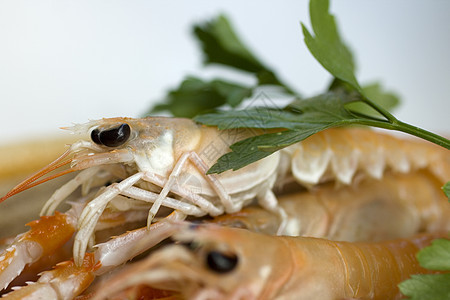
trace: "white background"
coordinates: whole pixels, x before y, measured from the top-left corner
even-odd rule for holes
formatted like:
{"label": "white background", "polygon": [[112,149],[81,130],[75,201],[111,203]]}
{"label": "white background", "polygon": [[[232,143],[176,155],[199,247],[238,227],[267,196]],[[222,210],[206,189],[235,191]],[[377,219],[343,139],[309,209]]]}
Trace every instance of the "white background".
{"label": "white background", "polygon": [[[145,1],[114,0],[96,1],[45,1],[1,0],[0,5],[0,94],[1,112],[0,144],[59,131],[58,127],[104,117],[141,115],[170,88],[175,87],[186,74],[209,76],[218,70],[202,72],[200,50],[189,29],[193,23],[207,20],[222,12],[227,14],[242,38],[262,60],[275,69],[282,78],[306,96],[322,91],[328,83],[329,76],[308,52],[303,42],[300,21],[305,22],[309,28],[308,1]],[[450,132],[449,108],[450,84],[450,1],[440,0],[406,1],[383,1],[339,0],[332,1],[331,10],[336,16],[342,34],[355,53],[360,81],[381,80],[384,85],[402,96],[403,106],[394,113],[401,119],[430,130],[446,134]]]}

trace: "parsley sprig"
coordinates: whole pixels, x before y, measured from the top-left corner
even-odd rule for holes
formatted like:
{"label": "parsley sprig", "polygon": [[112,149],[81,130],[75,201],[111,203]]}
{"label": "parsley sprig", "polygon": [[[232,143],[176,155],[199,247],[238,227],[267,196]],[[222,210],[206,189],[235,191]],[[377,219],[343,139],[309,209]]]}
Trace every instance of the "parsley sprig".
{"label": "parsley sprig", "polygon": [[[383,90],[379,84],[363,86],[359,83],[355,74],[355,65],[352,53],[343,41],[338,31],[334,16],[329,13],[329,0],[310,0],[310,10],[312,33],[301,23],[305,42],[311,53],[318,61],[334,78],[328,90],[323,93],[304,100],[295,90],[282,81],[274,70],[261,61],[239,38],[226,18],[221,16],[209,22],[194,27],[194,33],[199,41],[204,53],[204,62],[206,66],[214,64],[245,72],[255,77],[256,85],[251,85],[232,82],[219,78],[210,81],[191,76],[183,81],[179,87],[169,92],[164,102],[153,108],[152,112],[166,110],[179,117],[193,117],[198,122],[207,125],[216,126],[220,129],[243,128],[259,128],[267,133],[240,141],[230,146],[232,151],[221,157],[207,173],[220,173],[230,169],[236,170],[267,156],[280,149],[305,139],[313,134],[328,128],[350,125],[365,125],[399,131],[414,135],[450,149],[450,140],[399,120],[387,110],[399,102],[396,96]],[[257,89],[268,85],[280,88],[285,94],[294,96],[295,100],[284,108],[268,107],[249,108],[242,110],[226,110],[209,112],[219,107],[236,108],[246,99],[255,95]],[[274,134],[274,129],[280,131]]]}
{"label": "parsley sprig", "polygon": [[[241,141],[230,146],[232,152],[222,156],[208,172],[213,173],[220,173],[230,169],[236,170],[260,159],[282,148],[301,141],[313,134],[328,128],[349,125],[364,125],[399,131],[414,135],[450,149],[450,140],[412,125],[403,122],[394,117],[381,103],[381,99],[386,100],[388,96],[376,85],[363,88],[358,81],[355,74],[355,66],[352,54],[339,35],[334,17],[329,12],[329,0],[311,0],[310,5],[310,12],[313,35],[303,23],[302,28],[305,42],[310,51],[320,64],[333,75],[335,79],[327,92],[308,99],[298,99],[281,110],[276,111],[272,108],[255,108],[238,111],[222,111],[198,115],[193,119],[203,124],[216,126],[221,129],[242,128],[252,128],[267,129],[282,128],[287,130],[280,133],[268,133]],[[219,61],[211,58],[212,54],[208,52],[208,61]],[[260,122],[262,115],[266,118],[265,122]],[[396,99],[391,96],[391,102]]]}

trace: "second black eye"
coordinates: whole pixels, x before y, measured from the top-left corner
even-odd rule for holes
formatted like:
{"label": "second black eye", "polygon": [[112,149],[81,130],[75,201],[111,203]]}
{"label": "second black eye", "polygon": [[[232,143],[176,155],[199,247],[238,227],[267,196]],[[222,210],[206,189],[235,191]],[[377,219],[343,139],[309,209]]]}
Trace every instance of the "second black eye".
{"label": "second black eye", "polygon": [[97,144],[102,145],[109,147],[117,147],[124,144],[130,136],[131,130],[129,125],[123,122],[120,126],[106,130],[101,131],[95,128],[91,133],[91,138],[93,142]]}
{"label": "second black eye", "polygon": [[211,251],[207,254],[206,261],[206,262],[208,266],[211,270],[216,272],[219,273],[226,273],[232,271],[236,266],[238,262],[238,259],[236,255],[232,255],[221,253],[223,252],[215,251]]}

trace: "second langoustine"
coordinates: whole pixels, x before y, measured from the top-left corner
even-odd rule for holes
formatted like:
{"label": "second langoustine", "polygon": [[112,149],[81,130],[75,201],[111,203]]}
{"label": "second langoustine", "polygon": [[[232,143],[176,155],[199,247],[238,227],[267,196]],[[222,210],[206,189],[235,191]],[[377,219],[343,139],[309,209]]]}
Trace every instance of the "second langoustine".
{"label": "second langoustine", "polygon": [[244,299],[249,300],[280,299],[319,299],[323,300],[346,299],[398,299],[402,297],[396,285],[411,275],[431,272],[420,267],[415,256],[418,250],[428,245],[433,238],[447,237],[447,234],[425,234],[411,238],[372,243],[364,243],[336,242],[323,239],[303,237],[285,237],[264,235],[241,229],[222,227],[213,224],[205,225],[184,224],[178,224],[181,228],[174,238],[183,244],[169,246],[153,253],[143,261],[129,266],[97,289],[94,300],[105,299],[127,287],[144,284],[154,288],[174,291],[182,294],[185,299]]}

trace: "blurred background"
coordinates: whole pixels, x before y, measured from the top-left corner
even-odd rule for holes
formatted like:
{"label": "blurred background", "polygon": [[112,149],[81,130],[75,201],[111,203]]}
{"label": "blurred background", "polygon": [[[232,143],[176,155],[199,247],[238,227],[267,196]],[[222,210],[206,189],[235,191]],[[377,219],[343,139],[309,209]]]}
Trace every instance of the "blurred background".
{"label": "blurred background", "polygon": [[[0,110],[2,123],[0,144],[45,135],[64,134],[60,127],[104,117],[123,116],[137,117],[143,114],[171,88],[175,88],[185,75],[191,74],[206,78],[219,74],[232,79],[235,73],[223,73],[217,68],[202,69],[201,51],[192,35],[192,24],[206,21],[222,12],[228,16],[242,40],[287,83],[306,96],[320,92],[329,84],[330,76],[310,55],[303,42],[300,21],[309,26],[308,1],[209,1],[203,0],[181,1],[110,0],[106,1],[49,1],[1,0],[0,5]],[[450,94],[450,2],[445,0],[387,1],[336,0],[331,2],[331,11],[337,18],[340,31],[354,53],[358,68],[358,79],[363,83],[380,80],[385,87],[399,95],[404,102],[394,113],[399,119],[441,134],[450,134],[449,100]]]}

